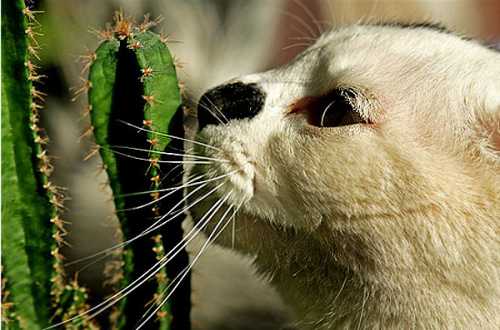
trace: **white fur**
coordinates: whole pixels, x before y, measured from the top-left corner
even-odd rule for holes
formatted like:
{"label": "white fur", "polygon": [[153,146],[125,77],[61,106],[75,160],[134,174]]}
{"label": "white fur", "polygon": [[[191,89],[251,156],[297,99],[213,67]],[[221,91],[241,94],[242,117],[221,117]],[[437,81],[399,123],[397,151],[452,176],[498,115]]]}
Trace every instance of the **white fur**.
{"label": "white fur", "polygon": [[[236,249],[255,256],[260,271],[270,276],[274,285],[294,309],[301,329],[498,329],[500,298],[500,163],[498,159],[500,128],[500,54],[453,35],[422,28],[413,29],[384,26],[355,26],[329,32],[289,65],[268,72],[242,77],[239,81],[256,83],[267,93],[264,109],[252,120],[231,121],[225,125],[208,125],[196,137],[224,151],[200,147],[199,152],[211,157],[228,159],[232,163],[192,169],[214,177],[242,167],[217,194],[219,199],[225,192],[234,191],[228,203],[236,205],[244,201],[236,221]],[[353,87],[359,91],[357,103],[375,125],[361,124],[331,128],[311,127],[301,115],[289,113],[290,105],[302,97],[323,94],[338,86]],[[194,219],[199,218],[213,202],[214,198],[193,210]],[[218,242],[230,246],[232,237],[229,227]]]}

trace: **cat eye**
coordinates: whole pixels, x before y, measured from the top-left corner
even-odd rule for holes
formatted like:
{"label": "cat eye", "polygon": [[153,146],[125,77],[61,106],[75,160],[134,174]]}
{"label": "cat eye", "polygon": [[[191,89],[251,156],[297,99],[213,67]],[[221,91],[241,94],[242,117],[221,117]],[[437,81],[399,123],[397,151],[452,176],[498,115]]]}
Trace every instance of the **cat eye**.
{"label": "cat eye", "polygon": [[368,122],[361,115],[358,110],[354,107],[353,102],[355,99],[355,95],[352,91],[345,89],[334,89],[334,90],[325,95],[314,97],[307,97],[300,100],[293,105],[292,112],[304,112],[307,121],[310,125],[321,128],[327,128],[344,126]]}
{"label": "cat eye", "polygon": [[317,104],[313,108],[308,111],[308,123],[317,127],[337,127],[350,125],[367,122],[361,117],[359,112],[354,108],[352,103],[354,99],[354,95],[352,91],[336,89],[327,95],[320,97]]}

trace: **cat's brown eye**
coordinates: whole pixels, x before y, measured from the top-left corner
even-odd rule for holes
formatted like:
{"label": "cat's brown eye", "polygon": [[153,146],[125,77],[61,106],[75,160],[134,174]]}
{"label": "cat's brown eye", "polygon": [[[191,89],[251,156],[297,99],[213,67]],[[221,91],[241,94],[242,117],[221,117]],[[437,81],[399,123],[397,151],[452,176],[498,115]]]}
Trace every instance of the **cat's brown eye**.
{"label": "cat's brown eye", "polygon": [[322,128],[335,127],[350,125],[367,122],[360,114],[358,110],[353,107],[352,101],[355,97],[352,91],[343,89],[335,89],[329,93],[321,96],[311,97],[307,97],[300,100],[293,105],[293,112],[300,112],[304,114],[308,123],[311,125]]}

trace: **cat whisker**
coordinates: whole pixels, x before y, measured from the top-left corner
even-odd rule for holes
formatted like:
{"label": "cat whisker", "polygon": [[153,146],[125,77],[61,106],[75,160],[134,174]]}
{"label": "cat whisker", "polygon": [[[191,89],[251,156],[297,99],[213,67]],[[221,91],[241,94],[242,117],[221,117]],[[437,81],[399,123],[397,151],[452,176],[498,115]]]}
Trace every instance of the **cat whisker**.
{"label": "cat whisker", "polygon": [[301,26],[307,30],[306,32],[308,32],[308,36],[312,38],[316,38],[316,33],[312,27],[303,19],[296,15],[287,11],[282,11],[284,10],[277,9],[279,13],[280,12],[283,15],[291,18],[301,25]]}
{"label": "cat whisker", "polygon": [[[66,266],[68,266],[90,260],[96,257],[100,256],[99,258],[89,263],[82,267],[79,271],[80,272],[92,265],[102,260],[112,254],[116,250],[124,247],[129,244],[146,235],[152,231],[147,231],[157,224],[157,221],[142,232],[134,237],[126,241],[122,242],[98,252],[93,254],[64,264]],[[170,217],[168,219],[164,220],[162,224],[157,226],[156,230],[157,229],[171,221],[181,214],[189,210],[195,203],[187,206],[180,211],[174,214]]]}
{"label": "cat whisker", "polygon": [[368,297],[368,293],[366,287],[365,287],[363,291],[363,297],[361,309],[358,325],[356,329],[358,330],[361,329],[362,321],[364,315],[364,311],[365,307]]}
{"label": "cat whisker", "polygon": [[[236,212],[234,212],[229,221],[232,223],[231,236],[231,246],[233,250],[235,246],[235,234],[236,226],[235,228],[236,223],[235,222],[235,218]],[[240,205],[238,208],[241,206],[241,203]]]}
{"label": "cat whisker", "polygon": [[[205,184],[186,195],[180,202],[175,205],[161,217],[142,232],[136,236],[130,239],[98,252],[88,256],[74,260],[64,264],[68,266],[76,264],[101,256],[100,258],[82,267],[80,271],[101,260],[108,256],[117,249],[121,248],[154,231],[160,228],[181,214],[187,211],[209,196],[225,183],[220,184],[201,197],[196,200],[192,203],[181,210],[175,213],[170,217],[168,219],[164,220],[167,216],[172,214],[173,211],[193,194],[202,188],[206,186],[209,182],[205,180]],[[215,181],[215,179],[221,179],[230,175],[221,175],[221,176],[211,179],[211,181]],[[183,187],[178,187],[177,189],[185,188]]]}
{"label": "cat whisker", "polygon": [[[296,46],[307,47],[305,48],[312,46],[316,40],[316,39],[308,37],[289,37],[289,41],[290,40],[297,42],[300,42],[300,44],[295,44]],[[283,48],[287,47],[291,48],[293,47],[288,47],[291,45],[288,45]],[[286,49],[281,48],[284,50]]]}
{"label": "cat whisker", "polygon": [[297,36],[299,37],[289,37],[289,39],[293,40],[297,40],[310,41],[311,43],[311,44],[318,39],[316,38],[301,36]]}
{"label": "cat whisker", "polygon": [[205,214],[197,225],[195,225],[191,231],[170,251],[157,262],[148,270],[136,279],[130,283],[124,288],[115,293],[100,303],[77,315],[66,320],[50,326],[44,329],[45,330],[52,329],[81,318],[90,319],[95,317],[124,298],[151,278],[156,275],[157,272],[169,262],[188,245],[190,241],[202,230],[219,210],[225,201],[225,199],[218,199]]}
{"label": "cat whisker", "polygon": [[[188,194],[178,203],[171,208],[171,210],[161,217],[147,229],[144,233],[144,235],[150,232],[155,230],[164,224],[158,225],[157,224],[159,223],[174,210],[192,195],[197,191],[201,189],[202,188],[197,188]],[[202,201],[226,183],[226,181],[225,181],[220,184],[201,197],[194,201],[190,206],[190,208]],[[179,214],[181,213],[177,213],[177,215]]]}
{"label": "cat whisker", "polygon": [[168,219],[164,220],[165,217],[175,210],[176,206],[172,208],[157,221],[144,230],[144,231],[132,238],[101,251],[90,256],[84,257],[66,264],[64,265],[66,266],[77,263],[92,259],[100,255],[100,257],[87,264],[82,267],[79,271],[80,272],[92,265],[102,260],[112,254],[116,249],[122,248],[131,243],[139,239],[160,228],[176,218],[181,214],[187,211],[201,201],[206,198],[223,184],[213,189],[206,194],[202,197],[193,203],[185,207],[181,210],[170,216]]}
{"label": "cat whisker", "polygon": [[[221,110],[209,97],[205,96],[206,99],[215,109],[223,118],[226,121],[224,122],[219,119],[219,121],[222,123],[220,124],[224,124],[230,121],[228,119],[225,115]],[[199,105],[200,105],[213,114],[209,108],[200,103]]]}
{"label": "cat whisker", "polygon": [[294,43],[286,46],[282,48],[282,50],[286,50],[297,47],[306,47],[310,46],[310,43],[307,43],[301,42],[299,43]]}
{"label": "cat whisker", "polygon": [[[94,318],[108,308],[112,306],[138,288],[144,283],[154,276],[192,241],[208,224],[220,209],[227,198],[227,194],[225,199],[219,199],[205,214],[199,222],[203,224],[199,228],[194,227],[188,235],[191,237],[187,236],[148,270],[137,279],[118,292],[114,294],[103,302],[93,308],[95,312],[91,314],[87,310],[88,319]],[[194,234],[193,232],[196,228],[196,232]]]}
{"label": "cat whisker", "polygon": [[[124,197],[131,197],[145,195],[149,195],[153,193],[158,193],[175,190],[179,188],[186,188],[192,185],[197,185],[198,180],[208,175],[204,174],[196,175],[192,174],[194,175],[187,176],[185,180],[186,182],[176,186],[172,186],[167,188],[157,188],[153,189],[134,192],[118,194],[117,196]],[[165,176],[162,176],[160,182],[161,182],[168,176],[168,172]],[[182,173],[179,174],[182,175]],[[179,166],[181,165],[176,165]]]}
{"label": "cat whisker", "polygon": [[[346,285],[348,278],[348,276],[346,275],[339,290],[332,301],[331,305],[334,305],[337,300],[340,296]],[[332,318],[335,314],[336,316],[336,311],[334,310],[330,312],[328,312],[327,317],[328,318]]]}
{"label": "cat whisker", "polygon": [[[234,205],[230,205],[220,219],[202,246],[197,254],[193,259],[188,266],[183,269],[169,284],[163,291],[161,295],[163,295],[167,292],[170,291],[167,295],[157,306],[153,305],[143,314],[143,318],[146,317],[139,325],[136,329],[137,330],[141,329],[161,308],[168,300],[189,273],[194,265],[202,254],[203,254],[211,243],[215,241],[218,237],[224,230],[231,221],[231,218],[233,218],[241,206],[241,203],[233,212],[232,216],[230,218],[222,227],[217,233],[217,231],[224,222],[227,216],[234,207]],[[231,193],[231,192],[227,194],[224,202],[228,199]],[[175,286],[170,290],[170,287],[173,285]]]}
{"label": "cat whisker", "polygon": [[138,126],[128,122],[121,120],[117,120],[121,123],[130,127],[132,127],[140,131],[143,131],[157,134],[157,135],[169,138],[183,141],[191,143],[222,152],[223,150],[214,146],[194,140],[183,138],[176,136],[160,132],[158,132]]}
{"label": "cat whisker", "polygon": [[[204,165],[213,164],[213,161],[191,160],[181,160],[177,161],[163,160],[156,160],[154,161],[158,163],[177,164],[200,164]],[[102,147],[100,148],[102,148],[110,151],[117,155],[136,160],[148,162],[151,162],[151,160],[152,159],[135,156],[115,150]]]}
{"label": "cat whisker", "polygon": [[[157,226],[159,221],[157,221],[151,225],[142,232],[134,237],[110,247],[88,256],[80,258],[64,264],[66,266],[77,264],[85,261],[90,260],[96,257],[101,256],[101,257],[94,261],[84,266],[79,270],[80,272],[91,265],[97,262],[110,255],[114,251],[127,245],[146,235],[151,232],[153,227],[156,226],[158,227],[154,229],[157,229],[174,219],[180,214],[190,209],[194,204],[189,205],[180,211],[171,216],[169,219],[164,220],[161,225]],[[163,220],[165,216],[174,210],[175,206],[171,209],[159,220]],[[208,183],[197,189],[198,190],[209,184]],[[177,189],[182,189],[181,187]]]}
{"label": "cat whisker", "polygon": [[[162,192],[176,190],[179,188],[187,188],[193,186],[194,186],[207,182],[211,182],[221,178],[223,178],[239,171],[240,170],[235,170],[228,173],[209,179],[207,179],[211,181],[203,181],[193,182],[191,183],[189,182],[183,185],[174,187],[156,189],[138,192],[123,194],[119,195],[124,197],[135,196],[154,193],[158,192]],[[206,176],[206,174],[203,174],[198,177],[195,178],[200,178]]]}
{"label": "cat whisker", "polygon": [[[182,180],[183,172],[184,174],[183,167],[184,169],[183,164],[176,164],[178,165],[172,166],[166,174],[162,174],[159,182],[161,187],[163,183],[167,178],[171,178],[173,180],[178,178],[180,182]],[[175,177],[170,177],[171,174],[175,174]],[[181,170],[182,171],[175,171],[178,170],[180,166]]]}
{"label": "cat whisker", "polygon": [[[228,212],[234,207],[231,204],[226,210],[224,214],[219,221],[212,232],[208,239],[200,249],[197,255],[191,263],[190,263],[173,279],[170,282],[167,286],[160,294],[142,316],[141,320],[145,318],[148,314],[153,315],[160,309],[164,302],[161,297],[165,295],[165,293],[169,291],[171,286],[175,284],[175,286],[165,299],[168,299],[182,281],[192,268],[197,258],[202,252],[218,227],[220,226]],[[150,318],[149,316],[135,329],[140,329]],[[156,309],[151,313],[150,313],[155,307],[156,305]],[[225,196],[229,197],[230,193]]]}
{"label": "cat whisker", "polygon": [[324,31],[323,28],[320,23],[310,9],[301,2],[303,1],[297,0],[293,0],[294,3],[298,5],[302,9],[315,25],[318,35],[317,33],[316,37],[322,35]]}
{"label": "cat whisker", "polygon": [[208,97],[204,98],[212,105],[214,106],[214,108],[217,112],[218,113],[222,115],[226,121],[225,123],[215,112],[214,113],[211,107],[207,106],[202,103],[200,103],[199,102],[198,107],[204,108],[203,109],[208,111],[211,115],[219,121],[219,123],[223,125],[228,122],[227,118],[224,115],[214,104]]}
{"label": "cat whisker", "polygon": [[190,187],[198,185],[202,186],[196,189],[200,189],[206,186],[211,181],[215,181],[213,180],[205,180],[201,182],[197,182],[178,187],[177,188],[166,193],[155,199],[137,206],[126,208],[116,210],[117,213],[121,212],[125,212],[134,211],[145,208],[152,205],[156,204],[167,197],[172,195],[173,194],[186,187]]}
{"label": "cat whisker", "polygon": [[175,153],[167,152],[156,150],[139,148],[135,147],[116,145],[112,145],[111,148],[123,149],[137,151],[163,155],[174,156],[185,157],[189,157],[202,160],[210,160],[220,162],[229,162],[228,160],[197,155],[193,154],[187,154]]}

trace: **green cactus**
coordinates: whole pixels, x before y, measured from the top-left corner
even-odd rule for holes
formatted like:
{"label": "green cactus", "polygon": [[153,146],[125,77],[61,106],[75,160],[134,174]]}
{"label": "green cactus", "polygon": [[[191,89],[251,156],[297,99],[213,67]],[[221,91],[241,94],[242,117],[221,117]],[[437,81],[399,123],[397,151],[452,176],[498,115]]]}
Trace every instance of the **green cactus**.
{"label": "green cactus", "polygon": [[[42,329],[50,324],[76,315],[85,309],[86,292],[74,282],[67,282],[65,278],[59,248],[64,242],[65,231],[60,214],[64,198],[60,189],[51,182],[52,165],[46,150],[48,139],[40,126],[39,115],[44,94],[36,89],[36,85],[43,77],[36,72],[37,66],[32,62],[38,57],[36,53],[38,46],[35,39],[34,13],[21,0],[2,1],[2,139],[2,296],[2,325],[8,329]],[[74,328],[92,326],[81,321],[76,321],[69,324]]]}
{"label": "green cactus", "polygon": [[[88,82],[84,85],[88,91],[89,107],[92,124],[91,130],[94,134],[96,145],[90,155],[100,152],[113,194],[113,198],[125,240],[134,239],[152,224],[172,202],[182,198],[182,192],[172,195],[169,199],[161,198],[157,190],[167,185],[178,185],[182,178],[181,168],[163,162],[172,158],[162,153],[170,150],[174,144],[182,150],[182,144],[173,142],[161,132],[168,132],[174,116],[182,118],[181,100],[174,62],[163,37],[147,30],[151,23],[147,21],[138,27],[117,12],[114,27],[102,33],[104,40],[92,56]],[[181,215],[175,221],[146,236],[134,241],[124,248],[123,256],[125,265],[123,278],[117,286],[124,287],[147,271],[164,256],[164,251],[175,245],[183,236],[180,227]],[[169,277],[175,276],[177,272],[161,268],[152,281],[147,282],[120,302],[112,314],[112,324],[119,328],[128,323],[138,322],[152,302],[161,301],[166,291]],[[148,325],[160,329],[170,329],[172,325],[172,309],[169,303],[159,308],[155,319]],[[174,322],[183,323],[183,330],[189,325],[189,314],[183,316],[175,314]],[[162,183],[162,173],[171,175]],[[132,194],[141,191],[151,191],[151,194]],[[139,203],[147,206],[132,211]],[[181,264],[187,265],[187,255],[179,257],[185,259]],[[182,122],[177,119],[176,128],[182,127]],[[132,126],[145,128],[139,131]]]}
{"label": "green cactus", "polygon": [[[46,149],[48,138],[40,125],[40,112],[45,94],[37,90],[37,84],[45,77],[37,73],[36,61],[38,46],[35,30],[39,24],[34,17],[35,13],[20,0],[2,1],[2,124],[2,326],[8,329],[39,329],[58,327],[70,329],[98,329],[98,324],[91,318],[114,304],[105,328],[126,329],[139,325],[144,311],[156,310],[155,318],[148,323],[148,328],[167,329],[189,329],[189,307],[190,284],[186,280],[172,295],[172,304],[157,305],[168,293],[169,278],[175,278],[188,263],[187,253],[183,251],[165,268],[163,264],[153,277],[123,299],[121,293],[92,309],[87,304],[87,292],[75,280],[69,281],[65,276],[62,256],[59,250],[67,233],[61,215],[65,197],[51,179],[53,167]],[[122,276],[115,274],[115,288],[125,287],[148,270],[182,239],[182,212],[177,212],[169,223],[154,231],[143,234],[157,219],[174,205],[181,205],[182,193],[180,189],[162,197],[157,190],[180,185],[182,178],[182,165],[177,165],[183,158],[178,152],[183,149],[182,140],[172,140],[162,132],[172,132],[179,137],[183,135],[181,100],[174,61],[162,37],[147,30],[156,23],[147,19],[139,26],[117,12],[114,26],[101,34],[104,40],[94,54],[88,56],[89,79],[77,93],[88,92],[89,111],[92,123],[88,133],[94,132],[96,147],[91,154],[101,154],[125,240],[133,240],[122,249]],[[134,207],[142,203],[144,207]]]}

